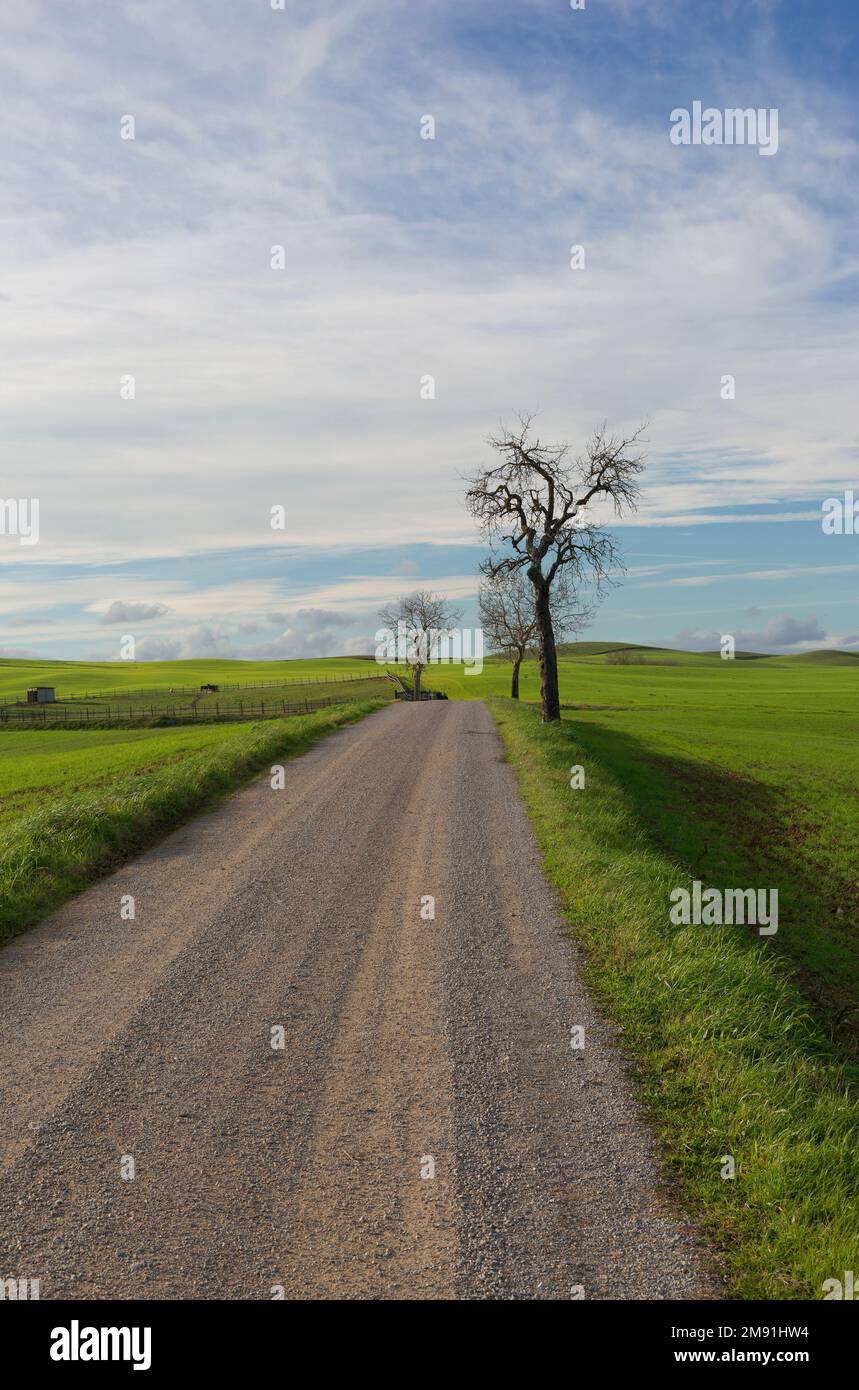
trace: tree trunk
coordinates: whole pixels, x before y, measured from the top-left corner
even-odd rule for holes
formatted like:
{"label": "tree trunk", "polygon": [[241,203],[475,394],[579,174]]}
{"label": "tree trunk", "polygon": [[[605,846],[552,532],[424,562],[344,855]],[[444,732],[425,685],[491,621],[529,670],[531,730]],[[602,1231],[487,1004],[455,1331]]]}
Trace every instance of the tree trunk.
{"label": "tree trunk", "polygon": [[535,614],[539,640],[539,657],[541,680],[541,709],[543,722],[550,722],[560,720],[560,706],[556,647],[550,609],[549,588],[542,576],[537,583],[529,573],[535,588]]}
{"label": "tree trunk", "polygon": [[522,658],[518,656],[514,662],[512,673],[511,690],[511,698],[515,700],[519,700],[519,677]]}
{"label": "tree trunk", "polygon": [[413,692],[415,700],[420,702],[422,666],[416,665],[413,669]]}

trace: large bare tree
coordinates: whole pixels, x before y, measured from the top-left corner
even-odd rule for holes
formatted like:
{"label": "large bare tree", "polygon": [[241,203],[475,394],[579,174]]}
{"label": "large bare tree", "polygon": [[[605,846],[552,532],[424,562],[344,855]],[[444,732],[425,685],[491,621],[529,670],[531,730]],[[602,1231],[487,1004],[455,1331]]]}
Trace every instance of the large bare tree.
{"label": "large bare tree", "polygon": [[639,491],[637,478],[646,464],[641,446],[644,424],[630,436],[607,435],[605,425],[594,432],[581,455],[571,456],[569,444],[545,445],[532,432],[533,416],[521,415],[516,429],[506,429],[487,441],[500,461],[483,467],[468,479],[467,505],[493,546],[499,539],[512,549],[500,556],[490,555],[480,568],[487,578],[523,571],[533,586],[541,677],[541,704],[543,722],[561,719],[556,648],[551,612],[552,585],[562,572],[573,587],[588,586],[598,595],[621,566],[618,550],[610,533],[592,519],[594,504],[608,500],[617,516],[635,508]]}
{"label": "large bare tree", "polygon": [[428,663],[436,656],[443,641],[460,619],[461,611],[452,606],[444,595],[427,591],[417,591],[403,596],[379,610],[379,619],[398,639],[397,660],[405,661],[412,673],[415,700],[420,700],[422,673]]}
{"label": "large bare tree", "polygon": [[[533,585],[519,571],[490,576],[479,585],[478,603],[482,627],[491,648],[506,655],[513,664],[511,679],[511,699],[519,699],[519,678],[522,661],[536,647],[537,627]],[[575,594],[562,575],[552,590],[550,601],[553,628],[556,639],[580,631],[589,624],[593,608],[577,602]]]}

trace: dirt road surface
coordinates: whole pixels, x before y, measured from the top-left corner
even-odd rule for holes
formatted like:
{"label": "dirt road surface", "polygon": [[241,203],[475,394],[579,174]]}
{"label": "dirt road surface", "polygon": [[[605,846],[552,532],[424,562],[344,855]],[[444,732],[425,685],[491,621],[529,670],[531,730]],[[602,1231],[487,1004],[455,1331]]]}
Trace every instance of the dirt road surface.
{"label": "dirt road surface", "polygon": [[[325,740],[286,768],[280,791],[267,775],[69,904],[0,953],[0,1276],[41,1279],[41,1297],[499,1299],[721,1297],[711,1257],[663,1182],[653,1140],[635,1102],[621,1053],[578,979],[577,958],[540,871],[533,836],[488,710],[481,702],[392,706]],[[135,897],[135,920],[120,917],[121,898]],[[585,1049],[570,1046],[573,1026],[585,1027]]]}

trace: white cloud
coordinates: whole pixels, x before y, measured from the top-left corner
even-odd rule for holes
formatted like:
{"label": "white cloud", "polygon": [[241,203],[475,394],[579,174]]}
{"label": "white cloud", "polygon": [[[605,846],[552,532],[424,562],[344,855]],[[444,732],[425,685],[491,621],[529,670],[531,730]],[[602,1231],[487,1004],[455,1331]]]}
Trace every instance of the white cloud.
{"label": "white cloud", "polygon": [[289,618],[282,632],[273,640],[250,649],[242,654],[261,660],[273,660],[357,654],[364,654],[372,650],[372,640],[359,636],[345,637],[344,630],[352,626],[354,619],[336,611],[308,608],[298,610]]}
{"label": "white cloud", "polygon": [[166,605],[159,603],[126,602],[115,599],[100,616],[98,621],[103,624],[139,622],[152,620],[164,616],[169,610]]}
{"label": "white cloud", "polygon": [[[786,614],[781,614],[769,620],[761,631],[731,631],[737,649],[743,651],[784,652],[818,647],[827,643],[827,634],[814,616],[796,617]],[[672,644],[682,649],[712,651],[719,649],[724,632],[702,632],[688,629],[680,633],[672,640]]]}
{"label": "white cloud", "polygon": [[[135,645],[135,659],[142,662],[173,660],[178,658],[183,654],[181,641],[161,638],[149,637]],[[116,653],[107,656],[101,652],[91,656],[91,660],[116,660]]]}
{"label": "white cloud", "polygon": [[739,581],[747,584],[751,582],[764,581],[774,582],[789,579],[851,573],[859,570],[858,564],[787,566],[754,571],[745,570],[732,573],[718,573],[684,577],[676,577],[665,581],[669,586],[680,587],[694,587],[705,586],[728,581]]}

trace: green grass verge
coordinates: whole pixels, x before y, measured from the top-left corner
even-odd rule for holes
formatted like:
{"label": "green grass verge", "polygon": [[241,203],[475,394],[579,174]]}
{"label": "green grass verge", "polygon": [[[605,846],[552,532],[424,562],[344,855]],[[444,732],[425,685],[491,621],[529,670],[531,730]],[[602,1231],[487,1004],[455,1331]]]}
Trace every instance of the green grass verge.
{"label": "green grass verge", "polygon": [[829,1037],[844,1054],[859,1062],[859,903],[855,848],[859,834],[859,717],[809,707],[785,719],[766,709],[736,709],[729,706],[704,712],[645,710],[568,713],[586,735],[592,753],[626,790],[655,841],[707,883],[720,888],[745,885],[779,890],[779,929],[771,944],[785,959]]}
{"label": "green grass verge", "polygon": [[[669,894],[676,886],[690,886],[691,868],[656,842],[633,799],[603,762],[597,733],[568,715],[559,725],[542,726],[537,709],[494,698],[490,703],[536,830],[548,878],[558,892],[563,911],[586,954],[586,979],[622,1031],[647,1105],[664,1138],[670,1165],[692,1210],[721,1249],[739,1297],[818,1300],[824,1280],[856,1268],[859,1255],[859,1105],[856,1067],[840,1059],[781,955],[771,944],[740,927],[675,927],[669,923]],[[569,788],[571,765],[585,767],[586,789]],[[725,1154],[735,1158],[736,1179],[720,1177]]]}
{"label": "green grass verge", "polygon": [[93,880],[153,843],[188,817],[210,805],[273,762],[297,755],[325,734],[362,717],[380,706],[373,701],[328,708],[313,714],[284,719],[186,729],[9,735],[1,747],[11,755],[0,762],[0,940],[18,933]]}

